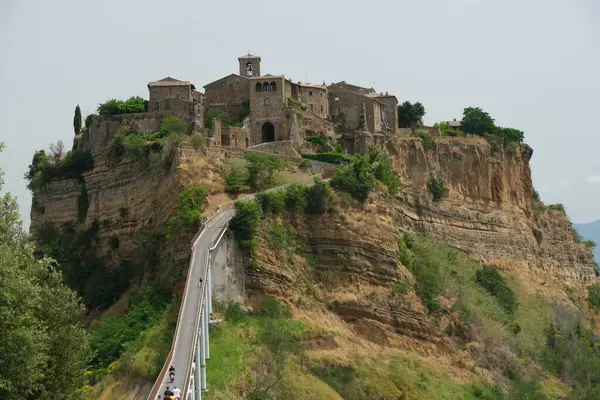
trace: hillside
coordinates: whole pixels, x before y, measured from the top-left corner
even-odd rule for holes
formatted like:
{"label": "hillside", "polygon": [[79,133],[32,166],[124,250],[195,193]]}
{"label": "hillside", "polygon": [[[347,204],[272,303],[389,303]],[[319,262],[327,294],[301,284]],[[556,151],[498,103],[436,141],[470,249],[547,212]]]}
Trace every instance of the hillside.
{"label": "hillside", "polygon": [[[533,151],[525,144],[508,145],[497,138],[398,135],[357,157],[343,156],[349,164],[337,167],[329,183],[318,182],[310,188],[298,185],[284,191],[258,197],[259,204],[242,202],[236,206],[241,217],[231,222],[231,234],[222,250],[242,281],[214,310],[225,322],[213,330],[208,380],[213,398],[434,399],[571,398],[592,398],[598,387],[581,368],[595,369],[596,350],[585,347],[595,319],[587,302],[586,286],[596,281],[590,245],[576,240],[563,208],[534,200],[529,163]],[[143,127],[133,117],[98,117],[67,158],[54,162],[38,154],[31,168],[34,199],[31,230],[38,240],[38,250],[57,259],[69,285],[78,291],[87,306],[92,356],[82,391],[89,398],[144,398],[157,375],[170,345],[190,252],[189,240],[217,205],[284,183],[305,178],[320,170],[326,163],[208,145],[205,132],[188,132],[178,121],[160,116],[144,124],[158,130],[156,134],[136,132]],[[341,158],[341,154],[319,153],[318,147],[336,148],[311,136],[296,150],[317,152],[312,159]],[[243,298],[243,305],[226,302]],[[216,278],[229,272],[215,270]],[[572,361],[561,366],[559,358]]]}
{"label": "hillside", "polygon": [[[600,243],[600,219],[592,222],[584,224],[573,224],[573,226],[578,232],[585,240],[591,240],[596,243]],[[593,251],[596,261],[600,261],[600,248],[595,247]]]}

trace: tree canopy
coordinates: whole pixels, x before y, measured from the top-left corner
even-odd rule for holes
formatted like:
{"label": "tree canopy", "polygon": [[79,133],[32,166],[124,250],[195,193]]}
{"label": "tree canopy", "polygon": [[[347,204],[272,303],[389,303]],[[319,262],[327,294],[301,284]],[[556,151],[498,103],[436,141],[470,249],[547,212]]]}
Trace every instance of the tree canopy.
{"label": "tree canopy", "polygon": [[[16,199],[6,192],[0,199],[0,323],[3,327],[0,343],[0,396],[4,399],[73,399],[84,373],[87,353],[86,334],[77,322],[84,309],[75,293],[63,284],[62,276],[54,267],[55,262],[47,257],[37,261],[33,256],[34,246],[22,229]],[[3,173],[0,167],[0,193],[3,187]],[[0,151],[4,148],[0,142]]]}
{"label": "tree canopy", "polygon": [[482,135],[485,133],[493,133],[495,127],[493,118],[489,114],[478,107],[468,107],[464,109],[461,125],[462,129],[467,133]]}
{"label": "tree canopy", "polygon": [[81,111],[79,105],[77,105],[75,109],[73,122],[74,130],[75,135],[78,135],[80,133],[82,125],[82,118]]}
{"label": "tree canopy", "polygon": [[399,105],[398,106],[398,122],[400,128],[413,128],[422,123],[422,119],[425,114],[425,109],[423,105],[419,102],[412,104],[408,101],[406,101]]}

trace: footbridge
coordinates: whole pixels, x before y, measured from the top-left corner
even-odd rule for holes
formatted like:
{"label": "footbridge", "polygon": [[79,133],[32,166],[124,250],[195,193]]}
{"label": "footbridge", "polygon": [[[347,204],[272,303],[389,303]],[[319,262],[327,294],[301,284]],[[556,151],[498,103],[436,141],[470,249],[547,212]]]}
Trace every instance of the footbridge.
{"label": "footbridge", "polygon": [[[163,397],[166,387],[180,389],[182,393],[181,400],[200,400],[203,393],[207,393],[207,362],[210,358],[209,335],[209,327],[212,322],[212,281],[211,276],[214,259],[228,226],[229,222],[234,215],[233,201],[219,206],[216,213],[206,220],[203,227],[193,238],[191,247],[192,253],[184,290],[171,349],[160,373],[147,399],[156,400]],[[294,183],[309,185],[313,184],[315,178],[319,178],[322,174],[319,174],[268,190],[270,191],[282,189]],[[170,382],[168,370],[172,364],[176,372],[174,382]],[[255,197],[251,195],[240,200],[250,200]]]}

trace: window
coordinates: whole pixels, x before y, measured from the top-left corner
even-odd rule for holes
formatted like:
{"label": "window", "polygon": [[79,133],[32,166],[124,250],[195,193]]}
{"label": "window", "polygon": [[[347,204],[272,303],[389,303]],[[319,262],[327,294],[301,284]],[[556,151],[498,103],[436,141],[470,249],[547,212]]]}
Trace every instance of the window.
{"label": "window", "polygon": [[270,85],[270,90],[274,92],[276,91],[276,82],[271,82]]}
{"label": "window", "polygon": [[262,84],[259,82],[257,82],[255,86],[256,90],[255,88],[256,92],[262,92]]}
{"label": "window", "polygon": [[263,82],[263,92],[268,92],[270,91],[270,87],[269,83],[265,82],[264,84]]}
{"label": "window", "polygon": [[169,88],[169,95],[172,95],[172,88]]}
{"label": "window", "polygon": [[321,99],[323,97],[323,93],[321,91],[320,95]]}
{"label": "window", "polygon": [[313,111],[314,111],[314,109],[313,104],[310,104],[309,107],[310,110]]}
{"label": "window", "polygon": [[312,91],[309,91],[309,96],[312,96]]}

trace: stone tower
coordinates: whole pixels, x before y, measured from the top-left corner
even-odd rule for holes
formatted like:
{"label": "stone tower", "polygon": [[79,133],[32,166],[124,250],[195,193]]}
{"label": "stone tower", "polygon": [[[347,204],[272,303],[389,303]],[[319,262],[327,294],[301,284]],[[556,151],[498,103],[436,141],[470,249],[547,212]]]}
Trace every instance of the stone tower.
{"label": "stone tower", "polygon": [[238,58],[239,64],[239,71],[240,76],[249,77],[255,77],[260,76],[260,67],[261,57],[248,53],[247,55],[242,56]]}

